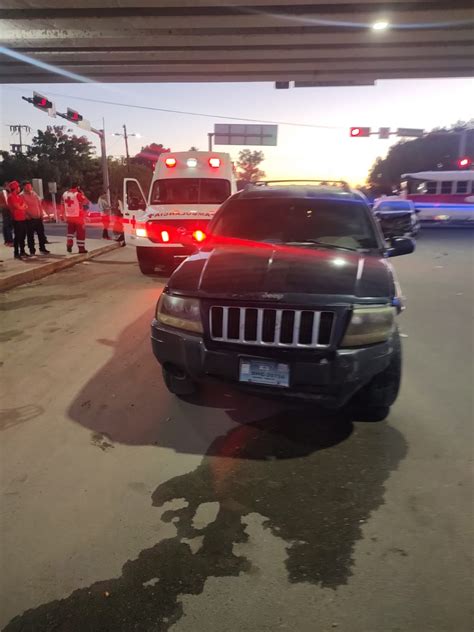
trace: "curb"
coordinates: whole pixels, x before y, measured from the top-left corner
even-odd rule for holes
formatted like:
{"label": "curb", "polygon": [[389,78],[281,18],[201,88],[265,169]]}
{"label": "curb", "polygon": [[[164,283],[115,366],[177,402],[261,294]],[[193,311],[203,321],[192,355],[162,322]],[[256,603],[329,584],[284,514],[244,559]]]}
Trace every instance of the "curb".
{"label": "curb", "polygon": [[0,291],[4,291],[9,290],[15,287],[39,280],[54,273],[71,267],[77,264],[114,250],[121,247],[118,243],[113,243],[104,246],[84,254],[75,254],[63,260],[56,261],[38,266],[34,268],[17,273],[5,278],[0,279]]}

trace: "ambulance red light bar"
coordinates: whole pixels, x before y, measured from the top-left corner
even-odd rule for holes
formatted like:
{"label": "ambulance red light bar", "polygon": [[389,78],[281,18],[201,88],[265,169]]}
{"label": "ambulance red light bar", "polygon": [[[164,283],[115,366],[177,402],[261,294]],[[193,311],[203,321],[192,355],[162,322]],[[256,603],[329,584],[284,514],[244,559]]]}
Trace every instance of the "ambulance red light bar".
{"label": "ambulance red light bar", "polygon": [[164,243],[166,243],[170,241],[169,231],[163,230],[161,232],[161,238]]}
{"label": "ambulance red light bar", "polygon": [[220,158],[216,157],[211,157],[208,162],[211,168],[219,168],[221,164],[221,162]]}
{"label": "ambulance red light bar", "polygon": [[177,162],[178,161],[174,158],[170,157],[165,159],[165,163],[166,167],[170,168],[174,168],[176,166]]}

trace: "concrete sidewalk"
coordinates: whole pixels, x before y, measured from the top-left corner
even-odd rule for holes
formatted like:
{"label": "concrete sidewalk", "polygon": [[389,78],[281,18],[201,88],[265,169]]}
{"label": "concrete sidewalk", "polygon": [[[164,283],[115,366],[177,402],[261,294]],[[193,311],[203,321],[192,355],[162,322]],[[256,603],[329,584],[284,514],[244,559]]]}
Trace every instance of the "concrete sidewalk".
{"label": "concrete sidewalk", "polygon": [[48,236],[49,242],[46,247],[50,251],[49,255],[38,254],[27,259],[19,260],[13,258],[13,248],[0,244],[0,291],[4,291],[23,284],[35,281],[56,272],[120,247],[117,242],[110,242],[99,239],[86,239],[87,254],[78,254],[78,246],[74,245],[72,255],[66,252],[66,236]]}

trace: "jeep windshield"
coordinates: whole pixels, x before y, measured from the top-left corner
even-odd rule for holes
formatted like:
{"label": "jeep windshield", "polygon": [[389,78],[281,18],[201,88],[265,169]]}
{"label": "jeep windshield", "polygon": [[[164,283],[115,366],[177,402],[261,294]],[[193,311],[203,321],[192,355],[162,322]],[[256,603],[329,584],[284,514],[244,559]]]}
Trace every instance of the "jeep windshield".
{"label": "jeep windshield", "polygon": [[379,244],[366,207],[362,203],[317,199],[265,198],[234,198],[224,204],[211,230],[213,236],[306,247],[328,247],[355,250],[366,250],[379,248]]}

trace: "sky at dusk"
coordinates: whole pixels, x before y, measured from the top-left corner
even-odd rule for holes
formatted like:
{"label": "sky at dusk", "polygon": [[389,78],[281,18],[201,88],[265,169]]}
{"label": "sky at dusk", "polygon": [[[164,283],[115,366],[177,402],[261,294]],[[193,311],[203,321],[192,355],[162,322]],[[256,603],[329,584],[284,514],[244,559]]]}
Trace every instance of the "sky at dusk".
{"label": "sky at dusk", "polygon": [[[187,150],[193,145],[203,150],[207,150],[207,133],[213,130],[214,123],[237,122],[225,120],[225,116],[251,118],[259,122],[272,121],[326,126],[335,129],[320,129],[279,124],[278,146],[263,148],[265,156],[264,168],[269,178],[343,178],[355,184],[364,182],[369,168],[377,156],[383,156],[397,139],[380,140],[376,137],[355,139],[349,137],[349,126],[433,128],[472,118],[474,98],[474,78],[382,81],[371,87],[275,89],[272,83],[180,84],[50,84],[4,85],[0,87],[0,149],[8,149],[10,143],[19,141],[9,133],[10,124],[27,124],[35,131],[53,123],[67,123],[61,119],[52,119],[21,99],[22,95],[31,97],[33,89],[51,98],[56,104],[57,110],[65,112],[68,106],[79,111],[96,127],[102,127],[102,117],[105,118],[108,155],[124,155],[123,139],[111,135],[113,131],[121,132],[124,122],[130,132],[139,132],[141,139],[130,138],[130,149],[132,156],[144,145],[154,142],[161,143],[176,151]],[[151,111],[82,101],[78,98],[97,99],[133,105],[141,105],[211,114],[211,118]],[[216,146],[217,151],[229,151],[235,159],[241,147]],[[86,133],[94,143],[97,137]]]}

